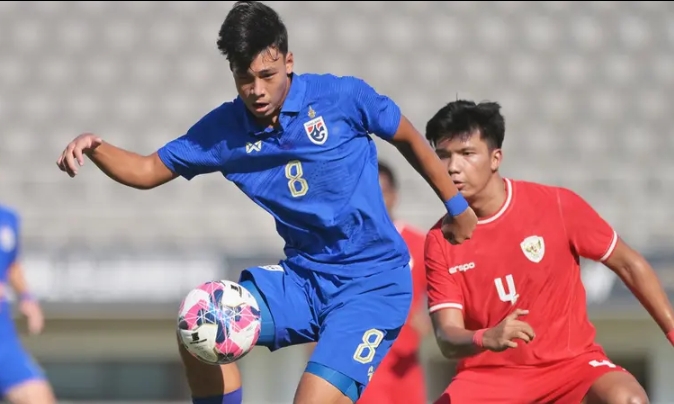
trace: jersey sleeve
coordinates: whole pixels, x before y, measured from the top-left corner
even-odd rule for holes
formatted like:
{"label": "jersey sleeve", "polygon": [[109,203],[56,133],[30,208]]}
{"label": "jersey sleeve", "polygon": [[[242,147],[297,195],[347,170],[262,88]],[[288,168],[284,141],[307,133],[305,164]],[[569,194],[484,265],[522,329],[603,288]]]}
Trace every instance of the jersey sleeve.
{"label": "jersey sleeve", "polygon": [[189,180],[198,175],[219,171],[223,164],[223,156],[224,138],[223,133],[227,130],[226,113],[227,104],[223,104],[206,115],[195,124],[182,136],[171,141],[158,150],[158,155],[162,162],[173,172]]}
{"label": "jersey sleeve", "polygon": [[372,133],[385,140],[391,140],[396,133],[402,117],[401,111],[399,107],[393,100],[386,96],[378,93],[374,88],[361,79],[351,78],[351,84],[358,114],[364,128],[368,133]]}
{"label": "jersey sleeve", "polygon": [[614,250],[618,240],[618,236],[614,229],[581,197],[568,189],[558,188],[558,199],[562,217],[567,235],[571,246],[579,256],[596,261],[602,262],[608,259]]}
{"label": "jersey sleeve", "polygon": [[427,283],[427,292],[429,311],[431,313],[447,308],[464,309],[464,297],[460,286],[457,282],[456,277],[449,273],[449,266],[442,247],[443,240],[437,232],[432,231],[426,236],[425,251],[425,259]]}

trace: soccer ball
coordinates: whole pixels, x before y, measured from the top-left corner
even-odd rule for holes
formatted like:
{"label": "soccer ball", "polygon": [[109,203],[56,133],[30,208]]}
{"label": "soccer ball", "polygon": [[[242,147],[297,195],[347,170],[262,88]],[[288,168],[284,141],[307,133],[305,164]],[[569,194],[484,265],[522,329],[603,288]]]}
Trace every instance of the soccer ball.
{"label": "soccer ball", "polygon": [[201,361],[208,364],[217,365],[235,362],[243,357],[251,350],[258,340],[261,328],[260,312],[258,303],[248,290],[237,283],[225,280],[205,283],[191,290],[181,303],[178,318],[178,334],[180,341],[189,353]]}

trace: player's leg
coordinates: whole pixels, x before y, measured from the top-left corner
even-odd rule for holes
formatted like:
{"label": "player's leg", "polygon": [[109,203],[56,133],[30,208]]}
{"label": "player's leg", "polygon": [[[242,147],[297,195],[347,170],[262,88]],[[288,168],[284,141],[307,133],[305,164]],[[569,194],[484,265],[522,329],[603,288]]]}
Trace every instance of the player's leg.
{"label": "player's leg", "polygon": [[601,349],[582,354],[574,358],[549,367],[548,371],[544,372],[536,386],[547,389],[544,402],[582,402],[586,404],[635,404],[648,403],[647,395],[634,377],[625,369],[611,362]]}
{"label": "player's leg", "polygon": [[[311,341],[317,328],[299,279],[294,273],[284,271],[280,265],[250,268],[242,272],[239,283],[253,295],[259,306],[262,325],[259,339],[256,345],[266,347],[272,351],[293,344]],[[238,404],[242,403],[241,378],[236,363],[219,367],[202,363],[181,348],[181,354],[195,404]]]}
{"label": "player's leg", "polygon": [[584,404],[648,404],[649,400],[646,393],[635,377],[626,371],[611,371],[604,374],[594,381],[587,394],[584,400]]}
{"label": "player's leg", "polygon": [[528,389],[532,383],[518,372],[511,369],[502,372],[498,369],[484,370],[469,370],[460,371],[453,379],[445,391],[435,400],[433,404],[463,404],[486,403],[513,404],[543,402],[529,399]]}
{"label": "player's leg", "polygon": [[4,397],[10,404],[51,404],[56,402],[53,392],[40,367],[36,364],[32,358],[23,348],[16,336],[11,336],[0,339],[0,397]]}
{"label": "player's leg", "polygon": [[348,279],[326,276],[316,275],[315,286],[319,291],[318,295],[327,302],[319,315],[321,326],[318,342],[302,377],[295,396],[294,404],[344,404],[356,402],[379,364],[397,337],[407,317],[411,301],[411,275],[408,266],[366,277]]}
{"label": "player's leg", "polygon": [[183,363],[188,384],[191,392],[193,403],[200,404],[224,404],[240,404],[242,400],[241,380],[238,367],[235,363],[220,366],[210,365],[202,362],[198,360],[188,352],[180,341],[178,341],[180,355]]}

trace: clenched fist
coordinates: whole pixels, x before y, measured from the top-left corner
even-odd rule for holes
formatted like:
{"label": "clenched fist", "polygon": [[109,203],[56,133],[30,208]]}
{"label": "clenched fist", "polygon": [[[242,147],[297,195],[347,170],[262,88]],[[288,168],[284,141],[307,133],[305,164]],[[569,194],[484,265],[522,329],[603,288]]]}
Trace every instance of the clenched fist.
{"label": "clenched fist", "polygon": [[471,238],[473,232],[477,224],[478,219],[474,211],[470,207],[462,213],[454,217],[447,215],[443,218],[441,228],[444,238],[452,244],[460,244]]}

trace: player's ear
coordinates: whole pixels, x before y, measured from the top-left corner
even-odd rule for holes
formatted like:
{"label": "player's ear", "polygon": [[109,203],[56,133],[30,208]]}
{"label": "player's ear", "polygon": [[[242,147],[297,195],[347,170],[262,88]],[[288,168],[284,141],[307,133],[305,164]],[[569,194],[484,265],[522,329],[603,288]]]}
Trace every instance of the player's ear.
{"label": "player's ear", "polygon": [[502,151],[501,149],[494,149],[491,153],[491,170],[494,172],[498,171],[499,168],[502,161],[503,156]]}
{"label": "player's ear", "polygon": [[292,74],[294,66],[294,57],[292,52],[288,52],[286,56],[285,55],[285,60],[286,74],[288,75]]}

